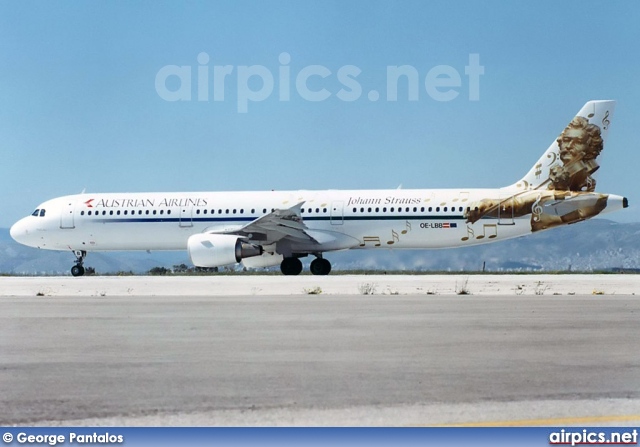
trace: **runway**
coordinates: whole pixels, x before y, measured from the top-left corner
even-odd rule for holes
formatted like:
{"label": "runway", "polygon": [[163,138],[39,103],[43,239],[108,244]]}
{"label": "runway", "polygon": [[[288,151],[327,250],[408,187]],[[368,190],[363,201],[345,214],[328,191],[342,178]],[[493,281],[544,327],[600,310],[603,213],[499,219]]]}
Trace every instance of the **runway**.
{"label": "runway", "polygon": [[0,370],[0,424],[73,425],[435,425],[447,424],[482,425],[637,424],[640,419],[640,361],[639,300],[633,295],[423,295],[321,295],[153,296],[0,296],[0,346],[3,361]]}

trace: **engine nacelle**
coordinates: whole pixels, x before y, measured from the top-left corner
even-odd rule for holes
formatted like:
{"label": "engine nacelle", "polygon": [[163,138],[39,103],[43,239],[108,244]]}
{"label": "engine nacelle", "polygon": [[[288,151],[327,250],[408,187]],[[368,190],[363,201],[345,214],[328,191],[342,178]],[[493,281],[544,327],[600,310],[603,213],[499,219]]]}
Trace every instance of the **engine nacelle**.
{"label": "engine nacelle", "polygon": [[284,258],[285,257],[281,254],[264,252],[261,256],[257,256],[242,260],[243,265],[248,268],[262,268],[280,265]]}
{"label": "engine nacelle", "polygon": [[219,267],[240,262],[242,259],[255,256],[260,256],[263,252],[262,247],[245,242],[240,237],[232,235],[214,234],[197,234],[189,237],[187,244],[188,253],[192,263],[196,266],[201,267]]}

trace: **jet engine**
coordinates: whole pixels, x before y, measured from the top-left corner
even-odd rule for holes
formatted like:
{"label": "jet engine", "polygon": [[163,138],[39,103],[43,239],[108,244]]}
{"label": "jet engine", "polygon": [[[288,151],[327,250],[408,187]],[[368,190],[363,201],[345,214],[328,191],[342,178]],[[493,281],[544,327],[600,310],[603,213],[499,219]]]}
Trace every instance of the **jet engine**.
{"label": "jet engine", "polygon": [[245,267],[250,268],[260,268],[269,267],[277,265],[280,265],[284,258],[285,257],[281,254],[265,252],[260,256],[252,257],[247,259],[243,259],[242,263]]}
{"label": "jet engine", "polygon": [[237,263],[246,258],[263,255],[263,247],[248,243],[238,236],[219,234],[197,234],[189,237],[187,244],[188,253],[192,263],[196,266],[201,267],[217,267]]}

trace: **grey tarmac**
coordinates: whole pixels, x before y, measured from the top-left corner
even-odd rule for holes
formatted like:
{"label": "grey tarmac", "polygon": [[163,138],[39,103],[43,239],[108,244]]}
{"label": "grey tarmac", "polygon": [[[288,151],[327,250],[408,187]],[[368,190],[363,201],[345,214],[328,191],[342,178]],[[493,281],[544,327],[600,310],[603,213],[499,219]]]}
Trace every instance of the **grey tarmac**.
{"label": "grey tarmac", "polygon": [[195,296],[187,294],[176,296],[28,296],[0,297],[0,409],[0,424],[75,425],[431,425],[450,424],[479,425],[637,424],[640,419],[640,301],[634,295],[290,295]]}

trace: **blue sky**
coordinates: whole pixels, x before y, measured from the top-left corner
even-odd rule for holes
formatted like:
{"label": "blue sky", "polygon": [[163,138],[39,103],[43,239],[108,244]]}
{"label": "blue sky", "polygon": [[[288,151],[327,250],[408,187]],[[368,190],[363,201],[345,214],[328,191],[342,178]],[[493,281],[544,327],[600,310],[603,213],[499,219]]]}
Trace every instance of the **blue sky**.
{"label": "blue sky", "polygon": [[[640,2],[470,2],[283,2],[10,2],[0,1],[0,147],[1,227],[7,227],[48,198],[81,192],[337,189],[480,187],[509,185],[524,174],[588,99],[616,99],[618,103],[598,177],[598,190],[628,196],[632,207],[609,217],[619,221],[640,221],[640,198],[635,181],[640,160],[637,123],[640,118]],[[274,76],[274,91],[262,101],[249,102],[247,113],[238,113],[238,97],[247,93],[239,79],[240,67],[263,66]],[[156,75],[167,65],[192,67],[191,101],[165,101],[156,89]],[[442,64],[453,68],[462,77],[456,99],[438,102],[429,95],[424,83],[429,71]],[[225,80],[224,101],[198,101],[198,54],[207,53],[210,98],[213,94],[213,66],[233,66],[233,71]],[[387,66],[412,65],[419,75],[418,101],[408,101],[406,83],[400,83],[397,102],[386,100]],[[303,99],[294,87],[297,74],[310,65],[324,65],[332,74],[308,78],[309,90],[327,89],[330,98],[316,102]],[[343,66],[357,66],[362,95],[354,101],[342,101],[336,94],[343,86],[336,75]],[[472,102],[465,69],[471,54],[477,54],[485,73],[479,77],[479,100]],[[290,101],[279,100],[281,53],[289,53]],[[168,90],[182,87],[175,75],[164,83]],[[259,92],[263,81],[254,76],[246,86]],[[368,100],[371,89],[380,93],[378,101]]]}

